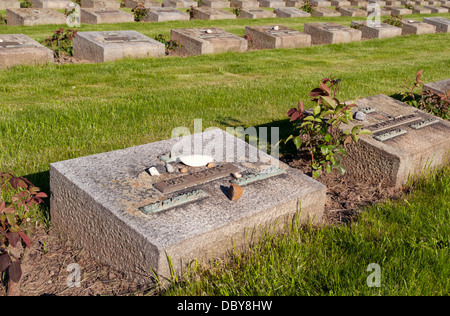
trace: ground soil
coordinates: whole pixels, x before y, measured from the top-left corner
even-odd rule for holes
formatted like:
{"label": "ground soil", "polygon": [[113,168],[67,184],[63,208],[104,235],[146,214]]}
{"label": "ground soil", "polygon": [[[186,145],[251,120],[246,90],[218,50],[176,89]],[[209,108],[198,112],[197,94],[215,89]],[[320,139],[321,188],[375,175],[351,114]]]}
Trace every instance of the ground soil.
{"label": "ground soil", "polygon": [[[20,294],[28,296],[42,296],[46,295],[65,296],[127,295],[153,295],[156,291],[154,287],[143,286],[126,279],[124,274],[93,260],[82,250],[63,242],[51,231],[39,227],[32,237],[32,248],[27,250],[22,262],[23,275],[20,284]],[[336,172],[328,174],[322,174],[317,180],[327,186],[327,199],[325,207],[324,222],[328,225],[344,225],[357,219],[363,207],[389,199],[394,200],[406,193],[404,189],[398,189],[361,182]],[[307,161],[304,157],[287,155],[280,160],[310,176],[311,171]],[[81,269],[81,287],[67,287],[67,279],[72,280],[71,275],[72,271],[66,271],[70,263],[77,263]],[[6,295],[5,286],[0,285],[0,295]]]}

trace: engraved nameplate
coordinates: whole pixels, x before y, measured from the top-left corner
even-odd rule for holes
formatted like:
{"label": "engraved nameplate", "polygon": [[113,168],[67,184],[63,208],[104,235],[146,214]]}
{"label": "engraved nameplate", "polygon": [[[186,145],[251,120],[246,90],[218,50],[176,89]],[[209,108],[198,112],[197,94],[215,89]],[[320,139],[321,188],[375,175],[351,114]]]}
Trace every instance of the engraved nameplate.
{"label": "engraved nameplate", "polygon": [[140,208],[141,211],[146,214],[150,214],[166,210],[192,202],[197,201],[204,198],[209,196],[209,194],[202,190],[195,190],[190,192],[184,193],[171,198],[145,206]]}
{"label": "engraved nameplate", "polygon": [[285,173],[285,170],[281,168],[267,168],[269,169],[264,170],[259,173],[251,173],[240,178],[232,180],[231,182],[237,184],[241,186],[246,185],[250,183],[265,179]]}
{"label": "engraved nameplate", "polygon": [[0,47],[12,48],[13,47],[22,47],[23,45],[19,44],[21,43],[15,42],[0,42]]}
{"label": "engraved nameplate", "polygon": [[412,123],[422,119],[421,117],[416,114],[412,114],[408,115],[402,116],[385,121],[384,121],[365,127],[369,130],[373,132],[379,132],[397,127],[401,125]]}
{"label": "engraved nameplate", "polygon": [[417,130],[431,125],[439,122],[439,119],[431,118],[426,120],[410,125],[410,127]]}
{"label": "engraved nameplate", "polygon": [[402,129],[396,129],[385,133],[372,136],[377,140],[380,141],[385,141],[393,138],[407,133],[407,131]]}
{"label": "engraved nameplate", "polygon": [[168,193],[180,190],[189,187],[204,183],[224,177],[229,175],[234,172],[238,172],[239,168],[230,163],[227,163],[222,165],[211,168],[209,168],[190,174],[170,179],[153,184],[154,187],[163,193]]}

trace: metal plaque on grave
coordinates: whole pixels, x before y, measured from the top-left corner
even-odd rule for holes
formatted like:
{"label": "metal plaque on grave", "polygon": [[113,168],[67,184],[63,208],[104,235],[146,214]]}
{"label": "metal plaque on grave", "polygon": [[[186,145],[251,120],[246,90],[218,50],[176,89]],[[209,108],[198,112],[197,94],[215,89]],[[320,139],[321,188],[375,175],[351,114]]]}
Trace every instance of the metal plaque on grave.
{"label": "metal plaque on grave", "polygon": [[402,125],[413,123],[422,120],[422,119],[419,115],[415,114],[412,114],[408,115],[402,116],[374,124],[365,127],[369,130],[375,133],[375,132],[379,132],[384,131],[389,129],[393,129]]}

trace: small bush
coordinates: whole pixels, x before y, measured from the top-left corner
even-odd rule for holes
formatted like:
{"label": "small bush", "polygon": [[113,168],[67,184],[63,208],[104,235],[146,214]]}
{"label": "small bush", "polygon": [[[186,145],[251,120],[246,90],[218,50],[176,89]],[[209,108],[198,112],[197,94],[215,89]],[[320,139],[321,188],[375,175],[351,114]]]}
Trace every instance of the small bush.
{"label": "small bush", "polygon": [[20,3],[20,8],[28,8],[33,7],[33,5],[31,1],[29,0],[22,0]]}
{"label": "small bush", "polygon": [[141,21],[145,18],[148,17],[148,10],[144,5],[140,4],[139,3],[136,7],[131,10],[134,14],[134,19],[136,22],[140,22]]}
{"label": "small bush", "polygon": [[175,41],[173,40],[168,40],[167,37],[162,34],[159,34],[155,36],[154,39],[164,44],[165,46],[166,55],[173,51],[182,46]]}
{"label": "small bush", "polygon": [[311,0],[303,0],[302,5],[300,7],[301,10],[308,13],[311,13],[316,10],[314,8],[312,5]]}
{"label": "small bush", "polygon": [[402,22],[401,24],[402,16],[400,15],[391,15],[390,17],[384,20],[383,19],[383,23],[389,24],[398,27],[402,27]]}
{"label": "small bush", "polygon": [[53,32],[54,34],[43,41],[43,44],[48,47],[54,51],[55,58],[60,59],[65,54],[73,57],[73,38],[77,35],[77,30],[67,29],[61,28]]}

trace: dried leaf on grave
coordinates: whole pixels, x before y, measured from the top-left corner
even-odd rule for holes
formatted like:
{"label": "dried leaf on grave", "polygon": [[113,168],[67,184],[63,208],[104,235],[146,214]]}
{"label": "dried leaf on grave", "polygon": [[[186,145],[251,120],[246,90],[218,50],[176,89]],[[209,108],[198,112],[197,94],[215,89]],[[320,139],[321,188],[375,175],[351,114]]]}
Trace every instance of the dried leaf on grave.
{"label": "dried leaf on grave", "polygon": [[2,272],[8,268],[11,264],[11,262],[12,262],[9,254],[7,253],[3,253],[5,254],[0,255],[0,272]]}
{"label": "dried leaf on grave", "polygon": [[19,282],[22,275],[22,271],[20,261],[16,260],[14,260],[11,264],[9,268],[9,276],[11,281],[16,283]]}

